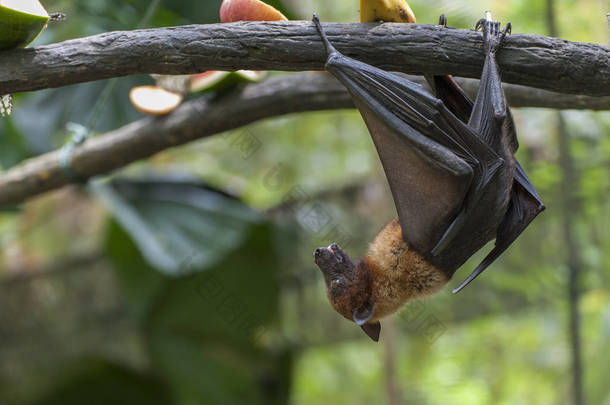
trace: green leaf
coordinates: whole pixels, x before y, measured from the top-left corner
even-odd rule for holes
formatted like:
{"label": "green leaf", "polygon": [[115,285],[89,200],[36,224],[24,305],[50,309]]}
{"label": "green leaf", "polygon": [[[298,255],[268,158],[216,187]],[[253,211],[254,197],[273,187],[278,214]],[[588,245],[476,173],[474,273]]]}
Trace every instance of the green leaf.
{"label": "green leaf", "polygon": [[159,180],[149,181],[115,180],[111,184],[99,183],[92,184],[92,190],[107,206],[117,221],[130,236],[149,265],[168,275],[187,274],[211,265],[219,260],[229,251],[237,246],[242,242],[246,229],[252,224],[260,221],[260,216],[233,197],[208,189],[201,183],[177,180]]}
{"label": "green leaf", "polygon": [[112,220],[109,224],[106,235],[106,243],[105,250],[114,265],[122,292],[129,312],[135,320],[141,323],[146,319],[151,306],[155,305],[155,301],[170,277],[164,275],[148,264],[139,253],[136,245],[116,221]]}
{"label": "green leaf", "polygon": [[161,274],[147,264],[123,228],[113,221],[107,235],[108,254],[115,266],[119,281],[129,306],[138,318],[154,369],[167,381],[178,404],[207,404],[244,403],[252,404],[287,403],[291,378],[292,352],[273,345],[271,327],[278,317],[279,288],[277,283],[278,271],[278,230],[269,224],[245,222],[244,236],[238,246],[227,252],[214,265],[203,267],[187,275],[169,276]]}
{"label": "green leaf", "polygon": [[[289,353],[270,348],[271,332],[270,325],[277,318],[279,290],[276,280],[277,264],[272,235],[272,229],[268,226],[253,226],[242,246],[225,257],[223,261],[204,272],[168,281],[162,295],[157,301],[146,323],[147,340],[155,368],[161,371],[169,380],[180,403],[224,404],[232,403],[266,404],[283,396],[279,392],[267,393],[260,381],[262,375],[279,387],[289,387],[290,362],[283,357]],[[206,398],[198,403],[192,398]]]}

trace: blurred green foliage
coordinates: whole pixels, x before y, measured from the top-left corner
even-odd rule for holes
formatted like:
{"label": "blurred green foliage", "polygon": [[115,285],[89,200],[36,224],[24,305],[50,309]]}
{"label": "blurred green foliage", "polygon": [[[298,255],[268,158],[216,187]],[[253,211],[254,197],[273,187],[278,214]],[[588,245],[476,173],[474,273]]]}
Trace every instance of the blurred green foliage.
{"label": "blurred green foliage", "polygon": [[[252,404],[285,403],[290,386],[291,354],[289,349],[270,345],[273,337],[268,329],[278,318],[278,287],[274,281],[277,268],[277,255],[273,243],[273,230],[269,224],[253,224],[243,230],[245,238],[234,242],[234,248],[223,255],[220,261],[200,267],[191,274],[172,276],[163,275],[144,261],[130,237],[117,223],[112,223],[107,234],[107,252],[116,267],[120,286],[136,323],[140,326],[152,369],[166,381],[172,393],[172,403],[181,404],[201,403],[212,404],[238,403],[246,400]],[[198,251],[186,260],[197,262]],[[186,268],[191,264],[186,262],[182,265]]]}
{"label": "blurred green foliage", "polygon": [[44,394],[42,398],[33,401],[32,404],[41,405],[77,405],[85,403],[100,405],[112,403],[119,404],[145,403],[150,404],[168,404],[171,400],[167,388],[161,380],[150,376],[142,375],[135,371],[99,358],[84,358],[74,363],[64,366],[60,373],[55,386]]}
{"label": "blurred green foliage", "polygon": [[[607,376],[610,368],[610,220],[610,114],[581,111],[564,111],[580,181],[578,188],[579,211],[567,213],[561,207],[562,169],[558,162],[556,114],[549,110],[523,109],[514,112],[521,144],[519,157],[549,208],[487,273],[456,297],[446,291],[410,307],[385,324],[381,343],[375,346],[352,324],[338,317],[327,304],[322,282],[310,259],[314,247],[338,240],[352,252],[359,252],[395,211],[371,141],[357,111],[325,112],[289,116],[261,122],[231,133],[172,149],[122,170],[119,179],[85,188],[69,188],[32,200],[15,211],[0,212],[0,403],[170,403],[174,404],[259,403],[329,404],[346,403],[469,404],[566,403],[570,395],[566,249],[563,237],[563,215],[573,215],[584,264],[581,301],[585,391],[590,404],[610,404]],[[16,95],[14,116],[0,121],[0,166],[7,169],[26,158],[60,147],[66,140],[65,124],[69,121],[87,125],[105,85],[105,81]],[[150,3],[142,0],[82,2],[71,0],[42,1],[50,12],[65,11],[69,20],[51,25],[37,40],[35,46],[107,31],[134,29]],[[546,34],[546,1],[409,1],[420,23],[435,23],[440,13],[448,14],[450,26],[469,28],[489,8],[500,21],[512,21],[514,32]],[[594,0],[556,1],[559,30],[564,39],[607,44],[610,31],[600,2]],[[153,82],[148,76],[119,78],[93,129],[96,133],[111,130],[142,117],[129,103],[127,93],[133,85]],[[315,10],[326,20],[358,21],[358,0],[270,0],[292,19],[308,19]],[[163,1],[152,19],[152,26],[218,22],[219,1]],[[239,137],[249,137],[261,146],[245,155],[233,140]],[[481,251],[455,275],[461,278],[484,256]],[[239,195],[247,206],[229,195]]]}

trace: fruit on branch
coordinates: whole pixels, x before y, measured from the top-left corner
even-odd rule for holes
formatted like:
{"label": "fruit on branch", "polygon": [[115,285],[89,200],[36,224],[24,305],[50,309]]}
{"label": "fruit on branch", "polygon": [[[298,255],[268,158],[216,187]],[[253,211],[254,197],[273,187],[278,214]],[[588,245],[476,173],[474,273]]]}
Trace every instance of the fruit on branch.
{"label": "fruit on branch", "polygon": [[27,46],[35,39],[46,26],[49,19],[49,15],[38,0],[0,0],[0,49],[9,49]]}
{"label": "fruit on branch", "polygon": [[222,23],[241,21],[268,21],[287,20],[287,18],[277,9],[259,0],[223,0],[220,9],[220,18]]}
{"label": "fruit on branch", "polygon": [[[181,82],[181,76],[154,75],[158,86],[142,86],[131,89],[130,99],[135,108],[144,113],[157,115],[168,114],[180,105],[183,99],[183,94],[187,92],[215,91],[219,92],[227,90],[243,82],[253,82],[261,80],[267,73],[254,71],[242,70],[235,72],[213,71],[207,71],[199,74],[193,75],[187,80],[185,88],[175,89],[166,85],[175,82]],[[224,23],[243,20],[250,21],[261,21],[288,20],[285,16],[273,7],[257,0],[224,0],[220,8],[220,20]]]}
{"label": "fruit on branch", "polygon": [[[288,20],[280,11],[269,5],[259,0],[224,0],[221,5],[220,10],[220,19],[222,23],[227,23],[239,21],[267,21]],[[247,70],[240,70],[235,72],[215,71],[208,71],[191,76],[190,92],[211,91],[224,91],[242,83],[259,81],[267,74],[263,72]]]}
{"label": "fruit on branch", "polygon": [[259,81],[266,76],[266,72],[247,70],[240,70],[235,72],[217,71],[208,71],[191,76],[190,87],[190,92],[215,91],[219,92],[224,91],[242,83],[258,82]]}
{"label": "fruit on branch", "polygon": [[360,18],[361,22],[377,22],[381,21],[386,22],[394,22],[415,23],[416,19],[414,14],[405,0],[360,0]]}

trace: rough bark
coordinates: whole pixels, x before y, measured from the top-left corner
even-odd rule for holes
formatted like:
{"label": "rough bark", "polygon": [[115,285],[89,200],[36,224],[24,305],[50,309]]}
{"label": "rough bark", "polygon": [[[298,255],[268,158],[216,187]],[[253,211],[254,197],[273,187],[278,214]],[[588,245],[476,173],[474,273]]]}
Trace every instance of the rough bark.
{"label": "rough bark", "polygon": [[[133,74],[159,73],[164,74],[190,74],[208,70],[233,70],[242,69],[295,71],[322,70],[325,58],[323,46],[312,24],[306,21],[244,22],[225,24],[196,25],[106,33],[35,48],[15,50],[0,54],[0,94],[28,91]],[[336,47],[346,54],[385,69],[410,73],[452,74],[457,76],[479,78],[483,60],[481,34],[472,30],[450,29],[432,25],[406,24],[349,24],[325,23],[325,28]],[[514,34],[510,37],[498,57],[505,81],[565,93],[604,96],[610,95],[610,47],[595,44],[577,43],[535,35]]]}
{"label": "rough bark", "polygon": [[[507,98],[511,107],[531,107],[561,109],[578,109],[601,110],[610,110],[610,96],[598,97],[560,93],[518,85],[508,84],[504,83],[503,88]],[[474,99],[479,85],[479,80],[462,78],[454,78],[459,85]],[[427,86],[424,79],[420,76],[415,76],[407,75],[408,78],[421,84]]]}

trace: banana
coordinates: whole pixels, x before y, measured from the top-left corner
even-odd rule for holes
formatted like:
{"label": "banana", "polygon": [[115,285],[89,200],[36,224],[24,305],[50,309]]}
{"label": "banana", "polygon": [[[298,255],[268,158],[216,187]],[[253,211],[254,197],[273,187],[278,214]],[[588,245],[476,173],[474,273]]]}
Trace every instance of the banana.
{"label": "banana", "polygon": [[360,22],[376,22],[380,21],[387,22],[394,22],[415,23],[416,19],[414,14],[405,0],[360,0]]}

